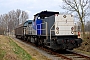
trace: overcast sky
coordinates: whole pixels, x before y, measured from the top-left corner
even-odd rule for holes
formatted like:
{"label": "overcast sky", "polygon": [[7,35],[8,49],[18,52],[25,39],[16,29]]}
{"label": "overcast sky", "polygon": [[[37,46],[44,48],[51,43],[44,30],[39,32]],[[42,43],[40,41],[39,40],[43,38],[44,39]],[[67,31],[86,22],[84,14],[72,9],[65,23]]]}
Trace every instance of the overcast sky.
{"label": "overcast sky", "polygon": [[58,7],[62,5],[62,0],[0,0],[0,14],[4,14],[9,12],[9,11],[18,9],[28,12],[29,16],[29,19],[32,19],[34,14],[38,13],[38,12],[46,10],[53,11],[58,11],[60,12],[64,11],[60,9],[62,8]]}

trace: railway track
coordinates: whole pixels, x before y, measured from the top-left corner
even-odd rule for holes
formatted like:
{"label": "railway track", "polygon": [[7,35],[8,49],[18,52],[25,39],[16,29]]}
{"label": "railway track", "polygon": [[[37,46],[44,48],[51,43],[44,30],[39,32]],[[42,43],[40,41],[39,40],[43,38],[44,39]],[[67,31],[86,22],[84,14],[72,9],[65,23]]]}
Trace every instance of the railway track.
{"label": "railway track", "polygon": [[[41,50],[43,50],[47,52],[47,53],[55,56],[56,57],[60,57],[57,59],[59,60],[63,59],[61,60],[90,60],[90,57],[85,55],[74,52],[68,50],[66,51],[57,51],[59,52],[55,51],[54,51],[48,48],[46,48],[39,46],[38,48]],[[35,44],[34,44],[24,41],[25,42],[36,47]],[[58,59],[60,58],[62,59]]]}
{"label": "railway track", "polygon": [[[50,54],[55,55],[58,57],[59,57],[66,60],[90,60],[90,57],[82,54],[77,53],[67,50],[68,51],[64,51],[58,52],[60,51],[56,52],[51,50],[52,49],[44,48],[39,46],[38,48],[39,48],[45,51]],[[32,45],[36,46],[33,44],[32,44]]]}
{"label": "railway track", "polygon": [[[42,47],[39,46],[38,48],[43,50],[50,54],[54,55],[61,58],[61,59],[68,60],[90,60],[90,57],[85,55],[73,52],[69,50],[65,51],[60,51],[62,52],[58,51],[59,52],[53,51],[50,49]],[[36,46],[34,44],[30,43],[31,45]]]}
{"label": "railway track", "polygon": [[45,50],[43,51],[46,51],[50,54],[57,55],[55,56],[60,57],[64,60],[90,60],[90,57],[85,55],[76,53],[71,51],[63,51],[59,52],[58,50],[58,52],[52,51],[52,50],[41,47],[38,48]]}

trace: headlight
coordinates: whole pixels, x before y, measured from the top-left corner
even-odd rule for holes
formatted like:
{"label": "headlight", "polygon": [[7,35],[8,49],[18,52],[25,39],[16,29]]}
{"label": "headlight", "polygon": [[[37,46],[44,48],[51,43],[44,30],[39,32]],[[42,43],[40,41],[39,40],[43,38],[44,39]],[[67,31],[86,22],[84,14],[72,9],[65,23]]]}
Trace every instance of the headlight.
{"label": "headlight", "polygon": [[59,27],[56,27],[56,30],[59,30]]}
{"label": "headlight", "polygon": [[71,27],[71,32],[73,35],[74,31],[74,27]]}
{"label": "headlight", "polygon": [[74,33],[72,32],[71,32],[72,34]]}
{"label": "headlight", "polygon": [[72,32],[74,29],[74,27],[71,27]]}
{"label": "headlight", "polygon": [[56,34],[59,34],[59,31],[57,31]]}
{"label": "headlight", "polygon": [[62,16],[65,18],[66,18],[66,15]]}

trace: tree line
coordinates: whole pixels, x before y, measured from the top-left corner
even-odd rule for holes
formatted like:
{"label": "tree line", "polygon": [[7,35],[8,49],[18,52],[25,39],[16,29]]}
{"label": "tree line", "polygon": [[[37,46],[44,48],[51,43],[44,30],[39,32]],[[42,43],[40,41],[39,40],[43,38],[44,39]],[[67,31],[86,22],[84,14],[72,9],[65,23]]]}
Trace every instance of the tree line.
{"label": "tree line", "polygon": [[6,14],[4,14],[0,15],[0,34],[7,34],[5,33],[10,32],[15,29],[18,25],[25,22],[29,17],[28,13],[19,9],[15,10],[13,10],[9,12]]}
{"label": "tree line", "polygon": [[[88,28],[90,24],[90,22],[89,20],[87,24],[85,21],[88,20],[90,19],[89,15],[90,17],[90,10],[89,12],[90,8],[90,0],[61,0],[63,1],[63,5],[60,7],[63,9],[65,9],[68,13],[73,14],[74,14],[75,18],[77,18],[80,23],[81,29],[81,30],[83,33],[83,35],[85,35],[85,31],[89,31],[90,29]],[[24,11],[20,11],[22,10],[18,9],[15,11],[13,10],[11,11],[7,14],[0,15],[0,30],[6,32],[7,31],[11,31],[15,28],[21,23],[23,23],[27,18],[28,20],[28,14]],[[89,17],[88,19],[86,18]],[[83,23],[85,22],[86,24]]]}

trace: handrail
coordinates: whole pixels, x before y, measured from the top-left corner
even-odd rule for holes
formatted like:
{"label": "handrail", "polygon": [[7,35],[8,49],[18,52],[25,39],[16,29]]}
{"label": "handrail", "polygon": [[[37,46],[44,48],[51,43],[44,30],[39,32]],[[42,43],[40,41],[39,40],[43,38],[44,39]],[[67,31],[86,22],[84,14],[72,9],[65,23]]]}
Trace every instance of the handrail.
{"label": "handrail", "polygon": [[51,29],[55,26],[55,22],[50,29],[50,41],[51,39],[51,35],[52,31],[56,31]]}
{"label": "handrail", "polygon": [[[46,30],[46,39],[48,39],[48,34],[47,27],[47,22],[43,22],[45,23],[37,24],[36,29],[37,30]],[[41,29],[41,25],[43,24],[46,24],[46,25],[45,29]],[[38,24],[40,27],[40,29],[37,29]],[[41,31],[40,34],[41,36]]]}
{"label": "handrail", "polygon": [[31,35],[32,33],[32,26],[30,25],[31,26],[27,26],[29,27],[28,31]]}

